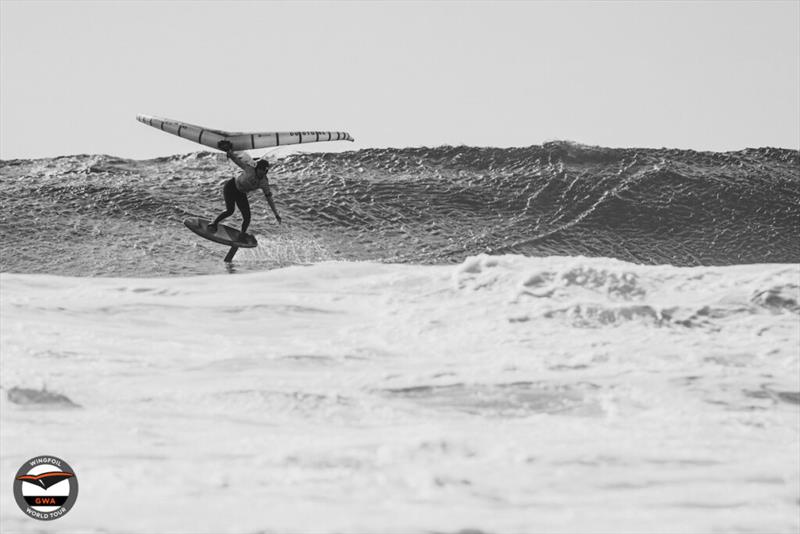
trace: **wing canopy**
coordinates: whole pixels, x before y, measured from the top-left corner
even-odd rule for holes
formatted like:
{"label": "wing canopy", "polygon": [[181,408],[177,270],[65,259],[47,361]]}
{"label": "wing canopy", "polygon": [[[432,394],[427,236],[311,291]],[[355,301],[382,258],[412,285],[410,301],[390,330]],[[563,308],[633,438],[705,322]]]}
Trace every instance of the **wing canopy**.
{"label": "wing canopy", "polygon": [[229,132],[195,125],[179,121],[145,115],[137,115],[137,120],[145,124],[180,137],[190,140],[211,148],[218,149],[217,144],[222,140],[228,140],[232,145],[233,151],[238,151],[279,146],[343,140],[354,141],[348,132],[326,131],[265,132]]}

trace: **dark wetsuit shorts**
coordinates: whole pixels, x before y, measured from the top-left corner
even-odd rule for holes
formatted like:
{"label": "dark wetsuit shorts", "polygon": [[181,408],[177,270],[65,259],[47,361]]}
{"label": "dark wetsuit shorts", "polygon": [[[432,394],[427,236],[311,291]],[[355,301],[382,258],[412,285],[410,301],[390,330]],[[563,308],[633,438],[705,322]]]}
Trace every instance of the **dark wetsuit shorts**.
{"label": "dark wetsuit shorts", "polygon": [[242,231],[245,231],[249,225],[251,216],[249,201],[246,194],[238,190],[235,183],[235,179],[233,178],[225,183],[223,190],[223,194],[226,207],[226,211],[218,217],[215,223],[220,221],[228,217],[234,213],[234,206],[238,207],[242,214],[243,220]]}

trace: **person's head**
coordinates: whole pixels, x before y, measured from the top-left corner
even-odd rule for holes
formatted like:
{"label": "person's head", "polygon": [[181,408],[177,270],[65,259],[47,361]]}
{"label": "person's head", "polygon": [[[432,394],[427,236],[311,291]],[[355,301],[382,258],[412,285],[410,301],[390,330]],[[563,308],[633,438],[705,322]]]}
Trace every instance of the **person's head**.
{"label": "person's head", "polygon": [[261,159],[257,162],[256,167],[256,171],[261,174],[265,174],[268,170],[270,165],[269,166],[269,162],[265,159]]}

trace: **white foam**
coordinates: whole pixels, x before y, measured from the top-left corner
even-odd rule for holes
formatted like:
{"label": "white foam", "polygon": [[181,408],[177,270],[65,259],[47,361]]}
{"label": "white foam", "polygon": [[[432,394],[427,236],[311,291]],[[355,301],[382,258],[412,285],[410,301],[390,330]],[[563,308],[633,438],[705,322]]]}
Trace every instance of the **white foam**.
{"label": "white foam", "polygon": [[[81,407],[67,410],[0,400],[1,480],[10,480],[23,461],[40,453],[62,457],[75,469],[81,486],[77,505],[58,525],[71,531],[200,532],[393,532],[457,530],[579,532],[791,531],[798,529],[800,344],[797,310],[799,266],[787,265],[688,268],[640,266],[608,259],[478,256],[458,266],[421,266],[334,262],[254,274],[156,279],[97,279],[1,274],[0,384],[4,389],[48,387]],[[3,530],[33,531],[40,526],[9,505],[0,508]],[[11,484],[0,484],[0,500],[11,503]]]}

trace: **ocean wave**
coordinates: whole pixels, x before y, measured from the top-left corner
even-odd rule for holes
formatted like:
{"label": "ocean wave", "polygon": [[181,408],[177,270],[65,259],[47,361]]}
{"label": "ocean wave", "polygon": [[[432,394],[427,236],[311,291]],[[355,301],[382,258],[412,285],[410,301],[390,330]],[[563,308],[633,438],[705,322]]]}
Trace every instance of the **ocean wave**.
{"label": "ocean wave", "polygon": [[[509,148],[447,146],[431,148],[369,149],[343,153],[295,154],[280,159],[270,174],[276,202],[288,229],[276,228],[262,198],[251,196],[255,217],[251,229],[264,240],[298,241],[298,257],[318,257],[321,248],[329,259],[450,264],[479,253],[610,257],[643,264],[704,265],[800,262],[800,153],[796,150],[765,148],[719,153],[666,149],[615,149],[552,141],[540,146]],[[105,155],[81,155],[39,160],[16,160],[0,162],[2,265],[4,271],[110,274],[163,274],[216,272],[220,249],[184,231],[180,223],[188,215],[212,217],[223,209],[220,185],[238,170],[210,151],[145,160],[129,160]],[[240,255],[242,268],[257,270],[277,266],[262,254]],[[68,260],[65,255],[84,254],[91,249],[92,264]],[[107,253],[122,248],[148,252],[115,258]],[[313,243],[315,251],[304,255],[301,243]]]}

